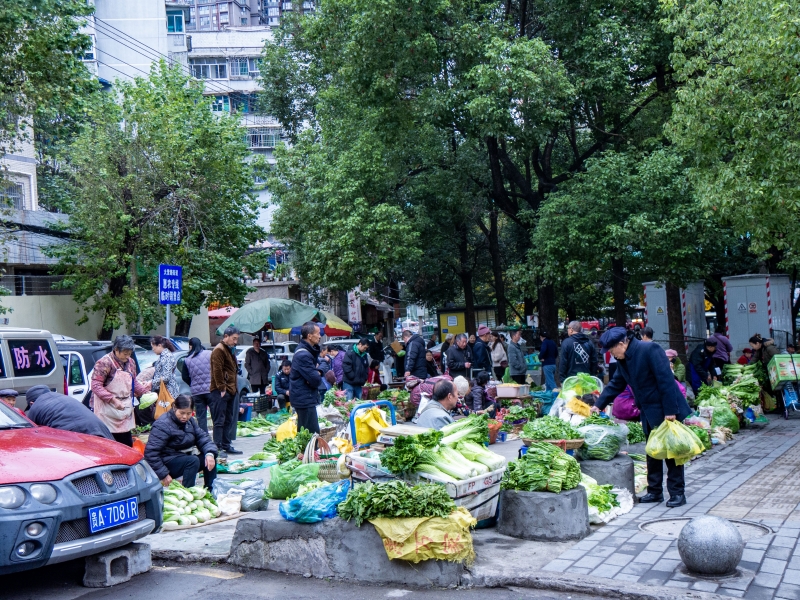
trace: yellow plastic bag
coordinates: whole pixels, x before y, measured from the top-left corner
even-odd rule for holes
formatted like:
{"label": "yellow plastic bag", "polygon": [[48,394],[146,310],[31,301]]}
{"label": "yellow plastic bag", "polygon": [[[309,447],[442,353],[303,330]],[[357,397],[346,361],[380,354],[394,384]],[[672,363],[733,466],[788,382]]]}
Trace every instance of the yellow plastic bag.
{"label": "yellow plastic bag", "polygon": [[353,451],[353,447],[349,440],[341,437],[333,437],[329,444],[332,448],[335,444],[339,454],[347,454]]}
{"label": "yellow plastic bag", "polygon": [[384,419],[379,409],[373,406],[373,407],[362,411],[357,414],[355,418],[356,432],[356,438],[355,442],[359,444],[364,444],[376,442],[380,429],[388,427],[388,425]]}
{"label": "yellow plastic bag", "polygon": [[566,408],[573,413],[584,417],[588,417],[591,413],[590,406],[581,400],[577,398],[571,398],[566,404]]}
{"label": "yellow plastic bag", "polygon": [[288,439],[296,437],[297,431],[296,419],[291,418],[279,426],[275,433],[275,436],[278,442]]}
{"label": "yellow plastic bag", "polygon": [[651,432],[646,445],[646,451],[647,455],[657,460],[674,459],[677,465],[685,464],[694,456],[701,454],[704,450],[704,444],[693,431],[678,421],[664,421],[658,428]]}
{"label": "yellow plastic bag", "polygon": [[435,517],[421,518],[381,518],[370,520],[381,537],[389,559],[399,559],[417,563],[424,560],[432,559],[454,561],[466,561],[468,565],[474,561],[475,555],[470,530],[477,522],[465,507],[459,507],[446,518]]}

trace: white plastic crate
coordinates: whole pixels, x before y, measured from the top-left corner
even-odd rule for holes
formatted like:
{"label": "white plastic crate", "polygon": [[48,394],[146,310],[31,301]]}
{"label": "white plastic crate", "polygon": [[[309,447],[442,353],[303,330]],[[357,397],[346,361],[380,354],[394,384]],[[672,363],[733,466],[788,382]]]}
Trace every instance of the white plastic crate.
{"label": "white plastic crate", "polygon": [[460,498],[486,489],[499,483],[501,480],[505,471],[505,465],[503,468],[465,480],[461,480],[454,483],[437,478],[436,476],[425,473],[419,473],[420,477],[443,485],[446,487],[448,494],[451,498]]}
{"label": "white plastic crate", "polygon": [[457,506],[462,506],[471,512],[471,514],[478,522],[496,516],[500,493],[500,484],[498,483],[479,492],[467,495],[459,498],[454,498],[454,501]]}
{"label": "white plastic crate", "polygon": [[496,387],[497,395],[498,398],[517,398],[529,395],[530,391],[530,385],[522,385],[514,386],[501,384]]}

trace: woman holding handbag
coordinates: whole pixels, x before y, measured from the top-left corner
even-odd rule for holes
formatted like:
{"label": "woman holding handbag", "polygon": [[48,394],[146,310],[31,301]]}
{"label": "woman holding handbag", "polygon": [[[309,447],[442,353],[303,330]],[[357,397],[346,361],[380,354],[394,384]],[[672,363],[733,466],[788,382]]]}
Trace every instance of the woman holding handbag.
{"label": "woman holding handbag", "polygon": [[159,399],[155,406],[155,418],[158,419],[161,415],[170,410],[174,400],[179,394],[180,388],[176,373],[177,359],[174,354],[176,347],[168,338],[161,336],[153,336],[150,340],[152,351],[160,357],[155,362],[151,389],[159,394]]}
{"label": "woman holding handbag", "polygon": [[494,372],[496,380],[501,380],[503,377],[508,364],[508,358],[506,350],[500,335],[498,332],[492,332],[491,352],[490,353]]}

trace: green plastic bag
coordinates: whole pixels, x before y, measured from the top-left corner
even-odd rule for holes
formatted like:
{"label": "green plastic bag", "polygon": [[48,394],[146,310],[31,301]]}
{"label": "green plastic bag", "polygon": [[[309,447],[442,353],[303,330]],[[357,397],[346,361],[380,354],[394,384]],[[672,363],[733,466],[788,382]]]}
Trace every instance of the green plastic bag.
{"label": "green plastic bag", "polygon": [[646,445],[646,451],[647,455],[657,460],[674,459],[677,465],[683,465],[693,457],[700,454],[705,450],[702,442],[692,430],[678,421],[664,421],[658,428],[651,432]]}
{"label": "green plastic bag", "polygon": [[732,410],[726,406],[720,406],[716,405],[713,407],[712,422],[712,427],[726,427],[730,429],[732,433],[737,433],[739,430],[739,420]]}
{"label": "green plastic bag", "polygon": [[503,383],[514,383],[514,380],[511,378],[510,373],[510,368],[506,367],[504,374],[502,378]]}
{"label": "green plastic bag", "polygon": [[301,485],[313,482],[318,480],[318,474],[320,465],[316,463],[302,464],[297,460],[292,460],[283,464],[274,466],[270,468],[270,481],[266,492],[267,498],[278,499],[285,499],[295,494]]}

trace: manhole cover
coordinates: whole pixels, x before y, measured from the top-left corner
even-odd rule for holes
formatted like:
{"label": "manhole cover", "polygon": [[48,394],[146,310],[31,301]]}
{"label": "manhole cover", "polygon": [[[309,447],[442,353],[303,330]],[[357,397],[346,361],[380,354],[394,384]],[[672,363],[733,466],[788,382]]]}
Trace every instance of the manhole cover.
{"label": "manhole cover", "polygon": [[[691,519],[689,518],[675,518],[671,519],[659,519],[646,522],[639,525],[640,530],[663,537],[678,538],[683,528]],[[744,521],[734,520],[730,520],[738,530],[745,542],[760,537],[773,533],[768,527],[755,523]]]}

